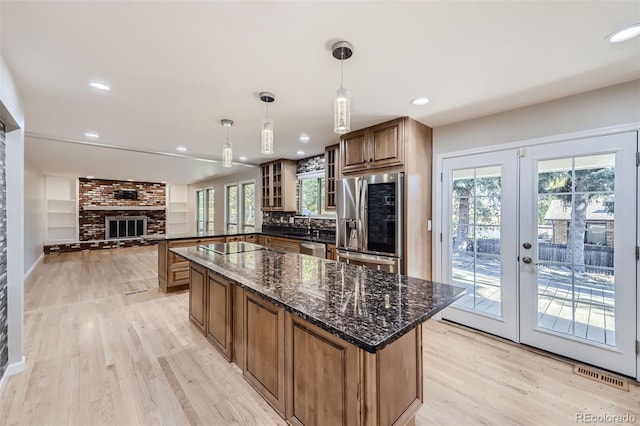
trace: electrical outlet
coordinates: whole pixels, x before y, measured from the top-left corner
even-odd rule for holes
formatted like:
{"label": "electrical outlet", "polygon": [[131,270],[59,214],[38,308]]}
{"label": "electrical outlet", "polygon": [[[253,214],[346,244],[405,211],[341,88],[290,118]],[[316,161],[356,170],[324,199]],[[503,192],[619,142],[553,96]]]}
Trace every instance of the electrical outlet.
{"label": "electrical outlet", "polygon": [[289,217],[289,224],[293,224],[294,222],[294,217],[292,216],[293,217]]}

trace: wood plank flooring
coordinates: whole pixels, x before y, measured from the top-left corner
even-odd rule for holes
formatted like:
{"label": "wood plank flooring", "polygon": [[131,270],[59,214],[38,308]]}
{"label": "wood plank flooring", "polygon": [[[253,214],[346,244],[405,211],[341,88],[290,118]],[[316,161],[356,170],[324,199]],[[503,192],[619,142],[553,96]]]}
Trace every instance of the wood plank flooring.
{"label": "wood plank flooring", "polygon": [[[238,369],[223,358],[188,321],[187,292],[165,295],[157,288],[156,247],[137,248],[71,253],[49,256],[31,275],[25,285],[25,341],[26,371],[9,378],[0,397],[0,425],[280,425],[285,423],[243,379]],[[633,385],[628,393],[572,374],[572,365],[477,333],[436,321],[429,321],[424,328],[425,403],[417,417],[417,425],[461,425],[492,424],[551,425],[576,424],[576,412],[598,415],[631,414],[640,422],[640,387]]]}

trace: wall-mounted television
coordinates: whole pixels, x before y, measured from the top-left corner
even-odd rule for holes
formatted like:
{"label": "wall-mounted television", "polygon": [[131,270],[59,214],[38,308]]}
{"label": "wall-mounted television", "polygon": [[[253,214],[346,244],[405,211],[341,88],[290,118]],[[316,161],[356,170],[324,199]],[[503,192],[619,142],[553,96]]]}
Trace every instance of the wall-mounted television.
{"label": "wall-mounted television", "polygon": [[117,190],[113,192],[115,199],[138,200],[138,192],[136,191],[122,190]]}

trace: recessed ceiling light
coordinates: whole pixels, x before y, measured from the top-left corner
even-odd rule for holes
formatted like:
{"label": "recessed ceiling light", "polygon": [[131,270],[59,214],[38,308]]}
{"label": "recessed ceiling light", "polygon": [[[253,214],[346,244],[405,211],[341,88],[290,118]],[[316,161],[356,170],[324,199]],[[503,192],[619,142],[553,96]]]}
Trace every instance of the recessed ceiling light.
{"label": "recessed ceiling light", "polygon": [[166,181],[161,181],[162,184],[166,184],[168,182]]}
{"label": "recessed ceiling light", "polygon": [[425,105],[429,103],[430,101],[428,98],[424,97],[417,97],[419,98],[415,98],[410,101],[411,105],[418,106]]}
{"label": "recessed ceiling light", "polygon": [[100,137],[98,133],[97,132],[89,131],[91,132],[86,132],[85,135],[88,138],[94,139],[98,139]]}
{"label": "recessed ceiling light", "polygon": [[245,156],[241,156],[237,158],[239,159],[238,160],[242,161],[246,161],[248,158]]}
{"label": "recessed ceiling light", "polygon": [[304,134],[299,137],[299,141],[302,143],[308,143],[310,141],[310,137],[308,135]]}
{"label": "recessed ceiling light", "polygon": [[130,178],[129,178],[125,180],[127,180],[127,181],[131,182],[134,180]]}
{"label": "recessed ceiling light", "polygon": [[183,153],[188,151],[188,148],[184,146],[178,146],[177,145],[176,150],[179,152]]}
{"label": "recessed ceiling light", "polygon": [[96,81],[91,81],[90,83],[89,81],[89,86],[102,91],[111,91],[111,87],[105,83],[104,82]]}
{"label": "recessed ceiling light", "polygon": [[640,23],[636,23],[615,32],[606,37],[606,40],[612,43],[616,43],[625,41],[631,39],[640,35]]}
{"label": "recessed ceiling light", "polygon": [[88,175],[90,176],[86,176],[87,179],[94,179],[94,176]]}
{"label": "recessed ceiling light", "polygon": [[302,150],[298,150],[297,153],[297,155],[304,155],[305,153],[306,152]]}

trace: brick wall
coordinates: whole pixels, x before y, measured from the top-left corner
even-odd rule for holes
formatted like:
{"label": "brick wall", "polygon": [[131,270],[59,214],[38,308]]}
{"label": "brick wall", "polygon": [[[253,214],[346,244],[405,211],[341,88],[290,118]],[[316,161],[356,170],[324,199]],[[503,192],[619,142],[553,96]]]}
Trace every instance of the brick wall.
{"label": "brick wall", "polygon": [[[83,206],[128,207],[140,206],[165,207],[166,203],[166,185],[158,183],[138,182],[93,179],[79,178],[79,233],[80,241],[102,240],[106,238],[105,231],[105,217],[110,216],[147,216],[147,234],[164,234],[166,229],[166,210],[84,210]],[[119,190],[138,192],[138,200],[131,200],[115,199],[114,192]]]}

